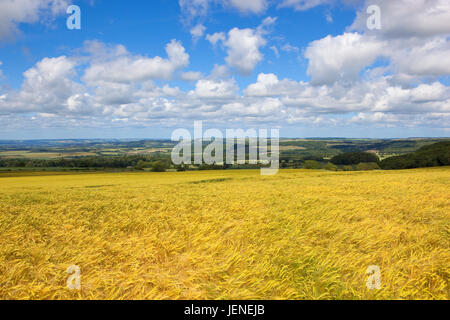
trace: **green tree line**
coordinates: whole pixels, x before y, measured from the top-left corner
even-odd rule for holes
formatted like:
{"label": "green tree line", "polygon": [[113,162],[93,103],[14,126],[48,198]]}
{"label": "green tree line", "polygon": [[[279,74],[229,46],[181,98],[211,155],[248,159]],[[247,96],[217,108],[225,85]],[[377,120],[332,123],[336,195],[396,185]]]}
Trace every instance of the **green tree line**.
{"label": "green tree line", "polygon": [[399,156],[390,157],[381,161],[381,168],[386,170],[401,169],[407,169],[424,167],[445,166],[450,165],[450,141],[445,141],[422,147],[415,152]]}

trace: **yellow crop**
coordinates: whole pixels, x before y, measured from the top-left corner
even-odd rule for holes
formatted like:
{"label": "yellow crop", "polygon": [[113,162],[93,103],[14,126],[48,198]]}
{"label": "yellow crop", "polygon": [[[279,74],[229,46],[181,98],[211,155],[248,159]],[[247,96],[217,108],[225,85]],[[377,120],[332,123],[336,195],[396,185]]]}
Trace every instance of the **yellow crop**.
{"label": "yellow crop", "polygon": [[[401,171],[339,172],[285,170],[274,176],[260,176],[259,170],[156,173],[113,173],[0,177],[0,299],[448,299],[450,270],[450,167]],[[66,269],[73,264],[81,268],[81,290],[69,290],[66,283],[68,276]],[[381,289],[368,290],[366,268],[371,265],[379,266],[381,273]]]}

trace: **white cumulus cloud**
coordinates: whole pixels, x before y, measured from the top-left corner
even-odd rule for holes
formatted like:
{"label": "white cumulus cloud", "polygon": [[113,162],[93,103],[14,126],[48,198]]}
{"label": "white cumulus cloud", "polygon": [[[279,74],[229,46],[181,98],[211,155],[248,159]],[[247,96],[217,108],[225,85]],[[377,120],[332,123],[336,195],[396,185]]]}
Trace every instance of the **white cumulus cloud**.
{"label": "white cumulus cloud", "polygon": [[298,11],[304,11],[320,5],[329,4],[330,4],[337,1],[331,0],[283,0],[279,6],[281,8],[289,7],[293,8]]}
{"label": "white cumulus cloud", "polygon": [[357,17],[352,25],[349,29],[364,32],[368,32],[367,25],[368,16],[365,10],[369,5],[375,4],[380,7],[381,21],[381,29],[372,31],[372,33],[388,38],[426,37],[450,34],[450,1],[446,0],[376,0],[378,1],[367,0],[362,10],[357,13]]}
{"label": "white cumulus cloud", "polygon": [[190,33],[195,43],[196,42],[205,34],[206,28],[203,24],[200,23],[195,26],[196,27],[191,28]]}
{"label": "white cumulus cloud", "polygon": [[18,24],[25,23],[47,22],[52,19],[61,14],[64,14],[71,1],[67,0],[2,0],[0,3],[0,39],[10,38],[19,32]]}
{"label": "white cumulus cloud", "polygon": [[190,72],[185,72],[181,73],[181,79],[187,81],[194,81],[198,80],[202,77],[202,73],[200,72],[188,71]]}
{"label": "white cumulus cloud", "polygon": [[195,94],[196,97],[203,98],[229,98],[235,96],[238,89],[237,85],[233,79],[227,80],[220,80],[204,79],[200,79],[196,84],[195,90],[191,93]]}
{"label": "white cumulus cloud", "polygon": [[384,43],[372,38],[363,36],[357,33],[345,33],[335,37],[330,36],[311,42],[305,52],[305,56],[309,61],[307,74],[311,76],[311,82],[318,85],[325,84],[331,84],[339,80],[355,80],[359,78],[359,73],[366,67],[370,65],[383,53]]}
{"label": "white cumulus cloud", "polygon": [[266,40],[252,29],[242,29],[234,28],[228,32],[228,37],[224,44],[227,49],[227,57],[225,59],[229,66],[237,69],[242,75],[249,75],[251,73],[258,63],[262,61],[263,55],[260,51],[261,47],[266,45]]}
{"label": "white cumulus cloud", "polygon": [[218,42],[223,41],[225,41],[226,37],[224,33],[222,32],[218,32],[213,34],[208,34],[206,37],[207,40],[214,46],[216,46]]}
{"label": "white cumulus cloud", "polygon": [[129,54],[124,54],[105,62],[94,62],[86,71],[83,80],[90,83],[105,82],[129,83],[153,79],[170,79],[175,71],[185,67],[189,64],[189,56],[185,51],[185,49],[179,41],[173,40],[165,46],[168,58],[155,57],[151,58],[140,56],[133,56]]}

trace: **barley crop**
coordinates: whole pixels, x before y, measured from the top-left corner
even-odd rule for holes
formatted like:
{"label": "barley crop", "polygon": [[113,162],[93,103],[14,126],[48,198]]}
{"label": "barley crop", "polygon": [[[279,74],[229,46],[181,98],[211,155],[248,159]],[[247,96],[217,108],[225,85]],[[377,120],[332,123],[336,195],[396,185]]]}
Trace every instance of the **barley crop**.
{"label": "barley crop", "polygon": [[[244,170],[156,173],[113,173],[19,176],[0,176],[0,299],[449,299],[450,255],[450,167],[400,171],[334,172],[299,170],[283,170],[276,176],[260,176],[258,170]],[[81,268],[81,290],[67,289],[67,268],[73,264]],[[371,265],[379,266],[381,273],[381,289],[368,290],[366,268]]]}

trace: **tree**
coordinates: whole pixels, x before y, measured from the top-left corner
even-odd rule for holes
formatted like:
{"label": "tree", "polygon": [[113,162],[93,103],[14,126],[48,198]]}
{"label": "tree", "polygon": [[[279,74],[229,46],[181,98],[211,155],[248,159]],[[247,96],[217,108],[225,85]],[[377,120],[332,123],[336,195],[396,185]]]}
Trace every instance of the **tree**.
{"label": "tree", "polygon": [[135,169],[139,170],[143,170],[145,168],[151,167],[149,163],[142,160],[139,160],[135,167]]}
{"label": "tree", "polygon": [[385,159],[381,162],[381,168],[386,170],[397,169],[405,169],[425,167],[441,166],[445,166],[450,165],[450,141],[445,141],[437,143],[431,145],[425,146],[421,148],[415,152],[399,156],[396,156]]}
{"label": "tree", "polygon": [[349,153],[345,153],[335,156],[330,160],[333,164],[338,165],[356,165],[360,163],[373,162],[378,163],[379,159],[377,155],[373,153],[363,152],[347,152]]}
{"label": "tree", "polygon": [[317,161],[311,160],[306,160],[304,164],[304,168],[307,169],[318,169],[319,167],[319,163]]}
{"label": "tree", "polygon": [[380,168],[380,167],[377,163],[373,162],[374,163],[359,163],[356,168],[356,169],[361,171],[372,170],[379,170]]}
{"label": "tree", "polygon": [[323,168],[323,169],[331,171],[337,171],[338,169],[339,168],[335,165],[329,162],[329,163],[326,164]]}
{"label": "tree", "polygon": [[153,172],[165,172],[168,167],[164,162],[161,161],[157,161],[153,163],[151,167]]}

